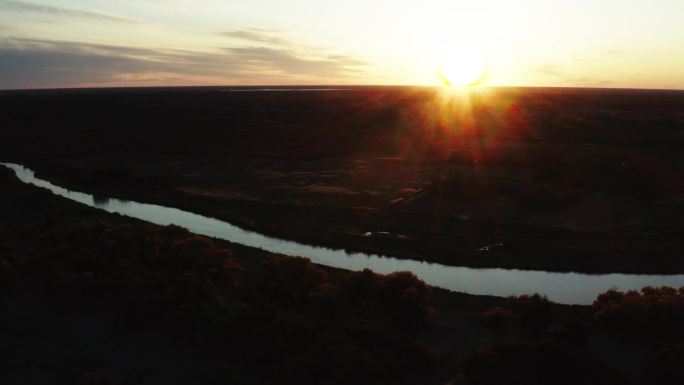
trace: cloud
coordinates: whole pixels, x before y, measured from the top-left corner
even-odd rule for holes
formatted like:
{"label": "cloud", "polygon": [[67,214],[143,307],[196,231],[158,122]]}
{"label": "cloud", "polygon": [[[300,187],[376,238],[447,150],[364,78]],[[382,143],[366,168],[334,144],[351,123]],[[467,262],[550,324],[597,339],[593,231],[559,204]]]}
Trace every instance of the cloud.
{"label": "cloud", "polygon": [[227,48],[231,58],[240,62],[249,67],[265,69],[283,72],[293,74],[315,74],[318,76],[337,76],[357,72],[362,65],[366,64],[363,61],[342,55],[336,55],[324,57],[310,58],[300,57],[296,51],[287,49],[279,49],[264,47],[245,47],[241,48]]}
{"label": "cloud", "polygon": [[321,77],[333,77],[357,73],[368,63],[350,56],[335,54],[327,54],[325,49],[318,47],[303,45],[286,38],[279,36],[279,31],[257,28],[243,28],[220,33],[220,35],[252,44],[253,46],[225,48],[226,52],[233,58],[243,63],[244,67],[275,72],[294,74],[316,74]]}
{"label": "cloud", "polygon": [[92,19],[102,21],[125,23],[140,23],[141,21],[125,17],[94,11],[71,8],[44,5],[26,1],[8,0],[0,0],[0,7],[3,7],[20,11],[46,14],[56,16],[72,17]]}
{"label": "cloud", "polygon": [[124,54],[102,47],[93,47],[88,45],[32,40],[21,40],[9,39],[2,42],[0,46],[0,88],[25,88],[61,86],[69,84],[74,84],[113,81],[117,73],[139,72],[153,69],[152,62],[135,58],[135,52]]}
{"label": "cloud", "polygon": [[219,35],[253,43],[263,43],[281,46],[296,46],[297,44],[287,39],[275,35],[276,31],[256,28],[243,28],[245,29],[240,29],[223,32]]}
{"label": "cloud", "polygon": [[181,50],[148,49],[50,40],[8,38],[0,40],[0,89],[57,87],[124,83],[128,85],[147,85],[168,82],[175,84],[265,84],[339,83],[358,78],[362,73],[363,61],[343,55],[315,56],[306,56],[295,50],[263,47],[226,48],[213,52],[204,52]]}

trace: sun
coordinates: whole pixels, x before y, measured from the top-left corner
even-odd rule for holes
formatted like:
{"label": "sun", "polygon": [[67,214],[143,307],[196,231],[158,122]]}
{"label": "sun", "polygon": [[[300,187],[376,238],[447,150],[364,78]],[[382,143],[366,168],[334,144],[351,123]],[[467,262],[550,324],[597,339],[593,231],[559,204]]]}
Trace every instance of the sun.
{"label": "sun", "polygon": [[463,51],[460,53],[455,53],[443,59],[437,72],[437,76],[443,85],[448,86],[476,86],[482,84],[487,77],[488,71],[486,62],[478,55]]}

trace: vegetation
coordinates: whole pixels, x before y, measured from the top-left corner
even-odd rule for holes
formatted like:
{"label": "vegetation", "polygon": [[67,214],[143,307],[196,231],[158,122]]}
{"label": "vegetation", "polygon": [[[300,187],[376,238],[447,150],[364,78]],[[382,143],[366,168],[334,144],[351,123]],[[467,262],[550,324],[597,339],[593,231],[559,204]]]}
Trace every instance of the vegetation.
{"label": "vegetation", "polygon": [[594,316],[597,324],[605,331],[619,335],[625,340],[645,346],[650,352],[647,359],[647,365],[643,377],[645,383],[662,384],[684,384],[684,333],[682,326],[684,319],[684,288],[677,289],[669,287],[646,287],[639,291],[633,291],[623,292],[615,290],[611,290],[599,295],[594,303]]}
{"label": "vegetation", "polygon": [[684,331],[681,326],[684,322],[684,288],[677,289],[669,287],[654,288],[646,287],[639,291],[622,292],[615,290],[611,290],[599,295],[593,305],[594,309],[595,319],[600,326],[607,330],[627,336],[639,338],[658,339],[668,337],[675,337],[680,338],[684,337]]}
{"label": "vegetation", "polygon": [[482,316],[486,326],[493,329],[500,329],[504,328],[525,330],[531,332],[537,333],[546,330],[552,320],[551,302],[545,297],[538,294],[533,295],[511,296],[505,302],[503,306],[493,308],[483,312]]}
{"label": "vegetation", "polygon": [[271,257],[252,267],[246,267],[239,263],[230,250],[218,246],[209,239],[192,235],[175,226],[115,225],[96,224],[57,229],[44,235],[41,241],[46,250],[34,261],[33,268],[44,276],[45,291],[53,300],[75,308],[116,313],[132,328],[137,329],[160,325],[174,335],[193,343],[209,347],[216,353],[227,358],[235,370],[265,382],[285,379],[289,382],[344,384],[352,382],[389,383],[411,382],[414,376],[429,375],[435,356],[407,333],[426,322],[433,312],[430,303],[430,287],[408,272],[382,276],[369,271],[329,273],[301,258]]}

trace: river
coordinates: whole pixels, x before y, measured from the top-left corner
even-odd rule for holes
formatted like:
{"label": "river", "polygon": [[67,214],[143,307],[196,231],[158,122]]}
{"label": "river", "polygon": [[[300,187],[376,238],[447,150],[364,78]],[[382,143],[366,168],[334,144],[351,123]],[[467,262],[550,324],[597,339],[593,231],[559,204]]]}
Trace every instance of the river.
{"label": "river", "polygon": [[242,229],[227,222],[170,207],[117,199],[96,199],[93,195],[70,190],[36,177],[34,171],[21,165],[10,163],[0,163],[13,170],[22,182],[46,189],[58,196],[109,212],[115,213],[160,225],[172,224],[183,227],[196,234],[222,239],[230,242],[253,247],[280,254],[305,257],[317,264],[356,271],[368,268],[379,273],[388,273],[400,271],[410,271],[430,285],[454,291],[474,294],[504,296],[538,293],[545,295],[552,301],[565,304],[590,305],[598,294],[611,288],[623,290],[639,289],[645,286],[684,286],[684,275],[614,274],[588,274],[569,272],[553,272],[515,269],[458,267],[407,259],[320,247],[272,237],[252,231]]}

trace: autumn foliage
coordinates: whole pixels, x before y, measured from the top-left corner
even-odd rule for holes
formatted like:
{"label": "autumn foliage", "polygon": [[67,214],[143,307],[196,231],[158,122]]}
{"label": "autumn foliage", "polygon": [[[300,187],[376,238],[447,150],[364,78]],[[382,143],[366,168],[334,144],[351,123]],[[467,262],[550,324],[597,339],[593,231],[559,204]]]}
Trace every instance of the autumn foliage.
{"label": "autumn foliage", "polygon": [[503,306],[493,308],[486,311],[482,315],[485,326],[494,329],[508,328],[513,329],[521,329],[533,332],[540,332],[546,330],[552,319],[551,302],[545,297],[538,294],[532,295],[512,296],[507,298]]}
{"label": "autumn foliage", "polygon": [[180,228],[136,225],[103,225],[98,224],[56,229],[44,235],[41,244],[47,247],[33,262],[34,269],[44,276],[45,292],[54,300],[80,310],[113,312],[133,329],[161,328],[188,342],[206,346],[231,362],[225,374],[227,383],[239,380],[271,383],[276,379],[296,383],[400,383],[410,382],[410,376],[430,372],[434,360],[433,353],[410,336],[413,330],[426,322],[433,312],[430,302],[431,288],[410,273],[397,273],[384,276],[367,270],[360,272],[332,272],[319,267],[302,258],[274,256],[258,261],[239,261],[232,251],[206,238],[193,235]]}
{"label": "autumn foliage", "polygon": [[622,292],[615,290],[610,290],[598,296],[593,305],[595,318],[598,324],[608,330],[619,333],[633,336],[650,338],[666,336],[676,336],[680,338],[684,336],[682,326],[684,322],[684,288],[677,289],[669,287],[654,288],[645,286],[641,291],[634,291]]}

